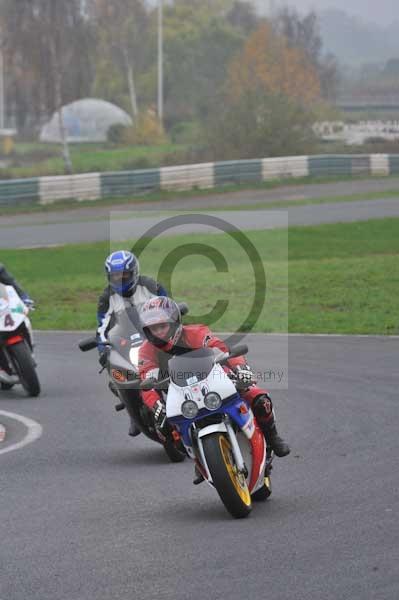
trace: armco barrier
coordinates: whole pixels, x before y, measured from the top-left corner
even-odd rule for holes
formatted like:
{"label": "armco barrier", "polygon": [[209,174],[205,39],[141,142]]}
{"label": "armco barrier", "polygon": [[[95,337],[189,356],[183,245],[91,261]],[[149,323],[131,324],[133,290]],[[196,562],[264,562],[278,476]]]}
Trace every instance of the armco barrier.
{"label": "armco barrier", "polygon": [[32,179],[8,180],[4,181],[0,181],[0,206],[16,204],[31,204],[36,203],[40,200],[39,187],[39,178],[34,178]]}
{"label": "armco barrier", "polygon": [[309,176],[330,176],[341,175],[348,176],[352,174],[352,156],[344,156],[331,155],[327,156],[321,156],[309,157]]}
{"label": "armco barrier", "polygon": [[123,172],[101,173],[101,197],[121,197],[154,191],[160,189],[160,169],[149,169],[145,170],[129,171]]}
{"label": "armco barrier", "polygon": [[295,157],[262,159],[262,177],[263,181],[301,177],[307,177],[309,174],[309,160],[307,156],[299,156]]}
{"label": "armco barrier", "polygon": [[166,167],[160,168],[160,185],[161,189],[170,190],[185,190],[195,188],[203,189],[215,187],[215,167],[214,163],[201,163],[203,164],[186,165],[180,166]]}
{"label": "armco barrier", "polygon": [[40,199],[40,204],[48,204],[60,200],[73,198],[80,201],[85,200],[94,200],[101,197],[101,182],[99,173],[90,173],[88,174],[83,174],[67,176],[51,177],[43,177],[39,178]]}
{"label": "armco barrier", "polygon": [[386,176],[390,174],[390,165],[389,156],[385,154],[372,154],[370,156],[371,174],[378,176]]}
{"label": "armco barrier", "polygon": [[399,156],[398,156],[393,155],[389,156],[389,172],[392,174],[399,174]]}
{"label": "armco barrier", "polygon": [[177,190],[204,189],[229,184],[258,183],[264,181],[312,176],[317,177],[364,175],[386,176],[392,174],[399,174],[399,155],[374,154],[370,155],[330,155],[285,157],[208,163],[121,172],[97,173],[0,181],[0,206],[33,203],[47,204],[67,199],[86,200],[132,196],[159,190]]}
{"label": "armco barrier", "polygon": [[262,182],[262,160],[229,161],[214,163],[215,182],[215,186],[230,184],[240,184],[248,182],[253,182],[258,183]]}

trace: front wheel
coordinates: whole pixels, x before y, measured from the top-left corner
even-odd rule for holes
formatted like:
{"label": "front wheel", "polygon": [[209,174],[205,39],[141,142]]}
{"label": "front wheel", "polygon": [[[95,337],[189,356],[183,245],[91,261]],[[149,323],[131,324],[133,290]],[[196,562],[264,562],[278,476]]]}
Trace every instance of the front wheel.
{"label": "front wheel", "polygon": [[238,472],[235,463],[230,441],[226,435],[218,431],[203,438],[203,448],[210,473],[215,487],[223,503],[232,516],[236,518],[243,518],[248,516],[252,508],[251,496],[246,481],[244,474]]}
{"label": "front wheel", "polygon": [[8,352],[16,372],[24,389],[29,396],[35,397],[40,394],[40,383],[36,371],[34,362],[30,351],[25,342],[21,342],[8,347]]}
{"label": "front wheel", "polygon": [[163,445],[165,452],[171,462],[176,463],[182,462],[185,460],[186,456],[184,449],[179,449],[175,444],[174,439],[168,437]]}

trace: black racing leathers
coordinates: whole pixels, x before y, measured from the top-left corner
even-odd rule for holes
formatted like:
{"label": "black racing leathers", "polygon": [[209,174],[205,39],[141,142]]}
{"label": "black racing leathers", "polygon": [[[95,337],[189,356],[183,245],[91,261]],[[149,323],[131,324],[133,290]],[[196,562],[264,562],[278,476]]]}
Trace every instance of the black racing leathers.
{"label": "black racing leathers", "polygon": [[24,292],[24,291],[19,285],[13,277],[6,269],[4,265],[0,263],[0,283],[14,287],[14,288],[18,294],[22,299],[28,295]]}

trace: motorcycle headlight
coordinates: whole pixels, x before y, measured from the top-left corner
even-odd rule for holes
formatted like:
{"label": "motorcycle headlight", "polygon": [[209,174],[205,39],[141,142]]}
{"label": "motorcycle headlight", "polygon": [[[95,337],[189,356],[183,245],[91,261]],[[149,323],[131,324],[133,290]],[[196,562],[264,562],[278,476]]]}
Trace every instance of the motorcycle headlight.
{"label": "motorcycle headlight", "polygon": [[197,405],[194,401],[190,400],[186,400],[182,405],[181,407],[181,411],[184,417],[188,419],[192,419],[195,418],[198,413],[199,410]]}
{"label": "motorcycle headlight", "polygon": [[222,404],[222,400],[221,396],[217,393],[213,392],[209,392],[205,397],[204,399],[204,403],[207,409],[210,410],[215,410],[219,409]]}
{"label": "motorcycle headlight", "polygon": [[130,350],[129,355],[130,361],[136,368],[138,365],[139,347],[132,347]]}

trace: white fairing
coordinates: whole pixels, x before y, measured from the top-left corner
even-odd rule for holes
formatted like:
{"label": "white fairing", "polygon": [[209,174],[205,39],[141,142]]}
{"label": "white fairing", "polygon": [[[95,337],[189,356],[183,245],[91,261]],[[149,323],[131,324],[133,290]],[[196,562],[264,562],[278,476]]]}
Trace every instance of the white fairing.
{"label": "white fairing", "polygon": [[29,331],[30,335],[32,335],[31,325],[28,316],[28,309],[12,286],[7,286],[0,284],[0,331],[5,332],[10,332],[14,331],[24,322]]}
{"label": "white fairing", "polygon": [[[191,458],[199,460],[206,475],[207,484],[213,485],[212,477],[208,466],[203,443],[203,439],[217,432],[227,435],[230,441],[235,464],[240,473],[246,473],[247,486],[250,485],[252,473],[252,453],[251,440],[255,432],[255,426],[253,412],[249,411],[247,422],[241,431],[235,431],[228,417],[221,422],[209,424],[197,431],[197,449],[185,442],[186,451]],[[209,392],[217,392],[223,401],[237,394],[236,387],[220,364],[215,364],[207,378],[198,381],[196,377],[186,380],[191,384],[184,387],[180,387],[171,381],[169,385],[166,401],[166,408],[167,418],[181,417],[182,413],[182,404],[188,400],[194,401],[198,406],[198,410],[205,409],[210,413],[209,409],[205,406],[204,399]],[[266,456],[266,447],[264,446],[263,457],[260,462],[257,480],[251,489],[251,493],[262,487],[264,482],[264,471]]]}
{"label": "white fairing", "polygon": [[204,398],[207,393],[211,391],[219,394],[223,400],[235,394],[236,390],[235,386],[224,370],[219,364],[215,364],[212,370],[206,379],[199,381],[196,377],[192,378],[192,382],[189,386],[181,387],[170,381],[167,397],[166,408],[167,418],[170,418],[182,415],[181,406],[187,400],[192,400],[197,403],[199,410],[206,408],[204,402]]}

